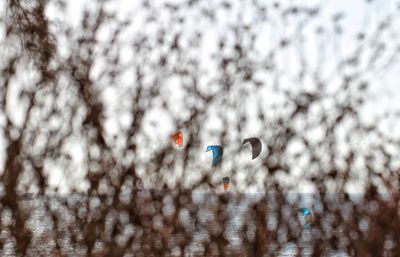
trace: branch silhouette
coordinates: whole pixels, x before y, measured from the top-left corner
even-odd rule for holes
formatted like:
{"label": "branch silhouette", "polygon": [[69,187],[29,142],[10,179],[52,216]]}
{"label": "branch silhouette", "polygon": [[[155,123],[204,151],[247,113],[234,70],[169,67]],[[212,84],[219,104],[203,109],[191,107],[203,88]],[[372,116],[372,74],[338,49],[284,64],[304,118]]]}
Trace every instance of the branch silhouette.
{"label": "branch silhouette", "polygon": [[[353,29],[345,26],[346,14],[337,12],[325,22],[323,6],[289,3],[232,2],[220,1],[209,3],[190,0],[173,3],[140,1],[133,7],[126,6],[128,16],[118,14],[111,1],[93,1],[83,8],[82,16],[75,26],[68,15],[69,1],[29,1],[7,0],[5,17],[0,22],[5,31],[2,41],[1,98],[2,165],[0,187],[1,218],[0,253],[9,256],[276,256],[333,256],[341,253],[347,256],[398,256],[400,252],[399,185],[398,149],[400,145],[399,139],[381,131],[378,126],[397,114],[388,112],[367,123],[362,117],[363,106],[371,101],[370,89],[398,65],[397,17],[393,14],[368,20],[370,25],[352,34]],[[262,153],[252,161],[249,150],[241,145],[244,138],[258,137],[262,143]],[[220,165],[212,168],[205,148],[209,145],[222,145],[224,153]],[[308,230],[296,211],[305,205],[313,210],[314,220]],[[179,129],[184,133],[183,148],[174,147],[170,136]],[[302,187],[313,188],[314,194],[296,194]],[[224,193],[223,177],[229,177],[230,189]],[[351,195],[351,187],[357,188],[363,194]]]}

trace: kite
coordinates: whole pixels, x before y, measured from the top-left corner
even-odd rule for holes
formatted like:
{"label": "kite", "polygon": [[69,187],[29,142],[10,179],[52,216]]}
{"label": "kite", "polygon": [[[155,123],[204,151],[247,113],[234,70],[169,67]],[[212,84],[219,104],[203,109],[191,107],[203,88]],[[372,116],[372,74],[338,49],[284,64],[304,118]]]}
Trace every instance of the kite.
{"label": "kite", "polygon": [[311,225],[313,221],[313,215],[310,209],[306,208],[301,208],[297,210],[302,213],[302,214],[305,219],[306,224],[305,227],[311,227]]}
{"label": "kite", "polygon": [[247,138],[243,141],[242,145],[248,142],[250,142],[252,149],[252,159],[253,159],[257,158],[260,154],[262,150],[262,144],[260,139],[255,137],[251,137],[253,138]]}
{"label": "kite", "polygon": [[172,135],[172,139],[176,145],[177,144],[180,147],[184,146],[183,145],[183,133],[180,131],[177,132]]}
{"label": "kite", "polygon": [[224,177],[223,180],[224,185],[224,189],[227,190],[229,188],[230,184],[230,182],[229,177]]}
{"label": "kite", "polygon": [[206,152],[211,151],[213,152],[213,156],[212,165],[214,167],[218,165],[222,160],[223,154],[223,148],[221,146],[215,145],[210,145],[212,146],[207,146]]}

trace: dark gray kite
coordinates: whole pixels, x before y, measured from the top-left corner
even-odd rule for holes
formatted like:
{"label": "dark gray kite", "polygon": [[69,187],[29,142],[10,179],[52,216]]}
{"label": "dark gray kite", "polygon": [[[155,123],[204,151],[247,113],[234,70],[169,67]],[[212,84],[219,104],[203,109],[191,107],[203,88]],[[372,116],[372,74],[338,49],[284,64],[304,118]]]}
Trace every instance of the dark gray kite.
{"label": "dark gray kite", "polygon": [[251,137],[253,138],[248,138],[244,139],[243,143],[242,145],[248,142],[251,144],[252,150],[252,159],[253,159],[257,158],[260,154],[262,150],[262,144],[260,139],[255,137]]}

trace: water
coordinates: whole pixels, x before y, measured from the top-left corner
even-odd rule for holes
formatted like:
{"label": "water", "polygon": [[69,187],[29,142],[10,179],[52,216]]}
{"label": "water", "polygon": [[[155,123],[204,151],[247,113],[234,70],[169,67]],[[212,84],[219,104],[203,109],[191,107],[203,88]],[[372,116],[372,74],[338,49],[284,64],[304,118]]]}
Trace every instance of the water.
{"label": "water", "polygon": [[[88,211],[84,209],[87,199],[82,195],[70,195],[65,197],[25,197],[20,200],[21,204],[29,211],[30,216],[25,225],[31,229],[34,235],[31,242],[28,253],[29,256],[51,256],[55,243],[49,236],[56,227],[46,208],[57,214],[64,226],[76,226],[76,218],[69,209],[72,206],[81,206],[77,214],[84,218]],[[243,245],[243,240],[247,238],[251,243],[255,235],[257,224],[250,210],[251,204],[259,201],[265,195],[259,194],[249,194],[239,200],[235,197],[230,196],[232,201],[227,202],[226,207],[227,218],[225,224],[219,224],[223,230],[223,235],[227,242],[227,254],[240,252]],[[217,195],[207,194],[192,194],[192,200],[199,208],[195,216],[196,222],[194,222],[188,211],[183,208],[179,210],[179,219],[185,229],[193,232],[191,241],[186,245],[185,256],[198,256],[204,255],[204,245],[210,243],[210,225],[215,219],[215,213],[211,209],[217,198]],[[278,241],[281,242],[279,246],[271,244],[268,247],[269,251],[279,256],[295,256],[299,251],[305,256],[312,256],[315,241],[319,236],[318,231],[314,227],[302,229],[299,234],[299,238],[288,240],[287,235],[279,226],[276,211],[278,207],[273,195],[268,195],[265,200],[269,215],[265,222],[267,231],[278,231]],[[299,194],[287,195],[287,203],[310,208],[317,213],[321,211],[321,203],[315,195]],[[85,249],[81,247],[75,247],[69,237],[59,239],[59,243],[67,254],[67,256],[85,256]],[[1,256],[12,256],[15,246],[15,242],[6,239]],[[339,257],[350,256],[343,250],[324,249],[328,256],[335,256]],[[105,197],[96,201],[89,201],[92,209],[99,205],[109,203],[112,197]],[[168,216],[170,211],[166,203],[170,199],[166,196],[162,199],[156,200],[164,203],[161,213]],[[286,205],[281,212],[286,218],[294,215],[293,208]],[[2,217],[2,225],[10,221],[10,214],[3,210]],[[171,248],[169,256],[181,256],[180,248]],[[3,238],[7,238],[7,232],[2,229]],[[131,232],[131,236],[138,232],[134,227]],[[355,201],[359,201],[360,197],[354,196]],[[293,217],[293,220],[302,220],[297,217]],[[246,230],[242,228],[246,225]],[[109,220],[105,222],[114,222]]]}

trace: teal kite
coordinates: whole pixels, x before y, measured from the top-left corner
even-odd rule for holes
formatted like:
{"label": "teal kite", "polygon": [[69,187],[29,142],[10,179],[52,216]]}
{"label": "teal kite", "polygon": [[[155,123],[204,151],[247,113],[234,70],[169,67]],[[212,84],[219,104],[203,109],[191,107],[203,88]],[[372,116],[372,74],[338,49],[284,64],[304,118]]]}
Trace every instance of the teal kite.
{"label": "teal kite", "polygon": [[214,167],[218,165],[222,161],[223,153],[223,148],[221,146],[217,145],[209,145],[211,146],[207,146],[206,152],[211,151],[212,151],[213,155],[212,166]]}

